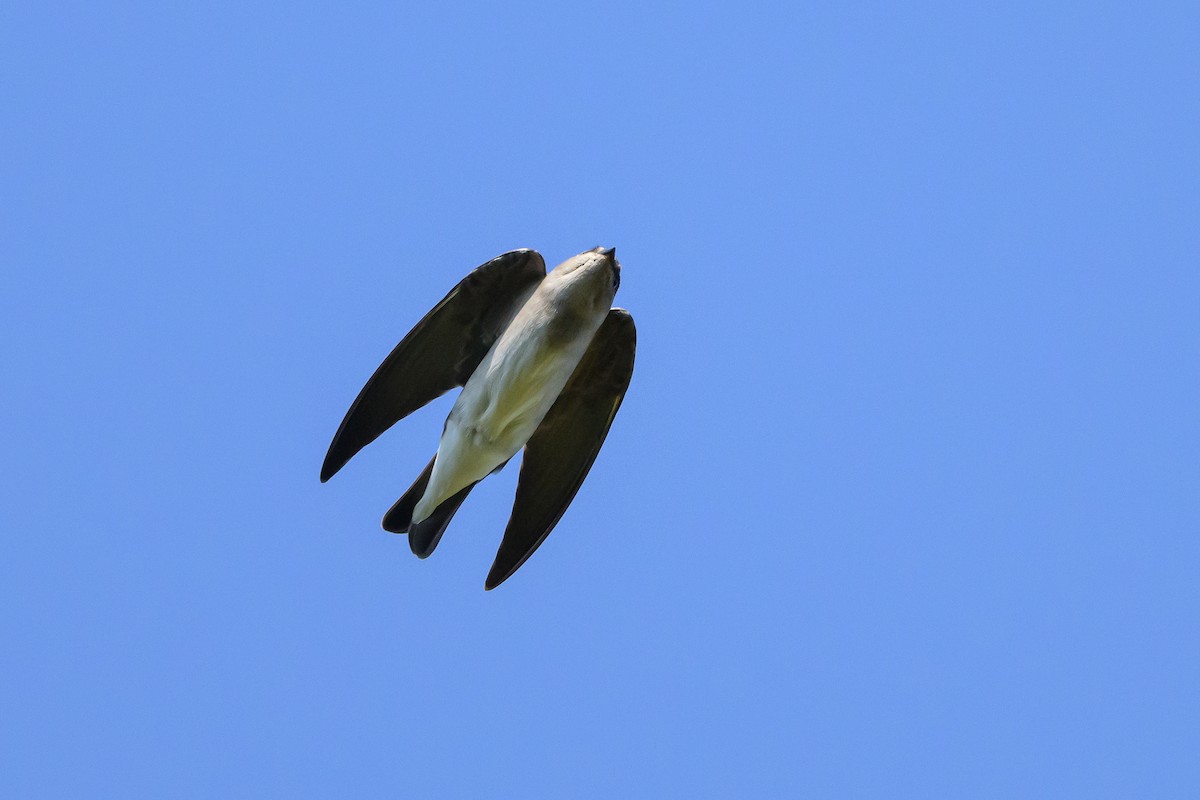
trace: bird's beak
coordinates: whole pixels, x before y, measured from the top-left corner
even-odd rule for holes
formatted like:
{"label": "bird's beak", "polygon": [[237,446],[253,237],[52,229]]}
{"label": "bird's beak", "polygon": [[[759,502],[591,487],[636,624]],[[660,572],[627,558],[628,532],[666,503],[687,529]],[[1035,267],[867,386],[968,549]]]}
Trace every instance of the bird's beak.
{"label": "bird's beak", "polygon": [[599,250],[599,254],[607,258],[611,266],[613,275],[613,289],[614,293],[619,289],[620,281],[620,273],[621,269],[620,264],[616,259],[615,250],[615,246]]}

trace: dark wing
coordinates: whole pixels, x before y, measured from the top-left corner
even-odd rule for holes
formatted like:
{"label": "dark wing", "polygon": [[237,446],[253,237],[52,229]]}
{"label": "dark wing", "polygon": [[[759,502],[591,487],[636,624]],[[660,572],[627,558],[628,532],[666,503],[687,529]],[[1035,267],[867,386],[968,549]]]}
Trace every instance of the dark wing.
{"label": "dark wing", "polygon": [[513,511],[496,558],[484,586],[490,590],[503,582],[523,564],[551,532],[582,484],[597,455],[626,392],[633,370],[636,339],[634,321],[624,309],[611,309],[563,391],[525,447]]}
{"label": "dark wing", "polygon": [[516,302],[546,276],[543,258],[533,250],[518,250],[501,255],[474,270],[447,294],[399,343],[371,377],[349,409],[331,443],[321,471],[322,483],[336,473],[350,458],[396,422],[447,391],[466,382],[516,310]]}

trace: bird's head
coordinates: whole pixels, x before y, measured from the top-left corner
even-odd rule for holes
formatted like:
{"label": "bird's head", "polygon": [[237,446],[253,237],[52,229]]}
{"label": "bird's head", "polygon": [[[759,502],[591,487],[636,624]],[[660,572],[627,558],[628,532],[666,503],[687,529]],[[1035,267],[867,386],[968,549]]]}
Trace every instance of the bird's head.
{"label": "bird's head", "polygon": [[617,260],[614,248],[597,247],[574,256],[561,263],[551,272],[550,277],[558,284],[557,288],[573,305],[587,306],[592,310],[607,310],[611,306],[620,282],[620,264]]}

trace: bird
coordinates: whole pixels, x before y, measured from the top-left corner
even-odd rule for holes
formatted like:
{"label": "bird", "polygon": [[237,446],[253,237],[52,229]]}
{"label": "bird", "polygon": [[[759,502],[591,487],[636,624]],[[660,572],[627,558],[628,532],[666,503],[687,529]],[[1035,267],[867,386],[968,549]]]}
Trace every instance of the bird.
{"label": "bird", "polygon": [[453,517],[473,487],[523,450],[514,506],[484,589],[491,590],[509,578],[545,540],[577,493],[596,458],[628,389],[634,366],[637,332],[629,311],[611,306],[620,284],[621,267],[614,247],[596,247],[569,258],[547,273],[544,257],[532,249],[517,249],[495,257],[470,272],[399,342],[362,388],[335,433],[322,466],[319,480],[326,482],[356,454],[402,418],[454,388],[462,387],[446,419],[436,453],[408,490],[386,513],[381,524],[386,531],[407,535],[411,551],[422,559],[431,555]]}

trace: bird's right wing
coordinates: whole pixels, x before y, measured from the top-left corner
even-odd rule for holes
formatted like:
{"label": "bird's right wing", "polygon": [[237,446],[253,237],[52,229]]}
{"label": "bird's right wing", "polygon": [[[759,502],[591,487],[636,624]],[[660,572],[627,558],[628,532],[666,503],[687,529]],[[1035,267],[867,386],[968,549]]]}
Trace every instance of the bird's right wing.
{"label": "bird's right wing", "polygon": [[544,259],[534,250],[517,250],[501,255],[477,268],[466,277],[409,332],[377,369],[353,402],[332,441],[321,470],[321,482],[328,480],[354,455],[399,420],[454,387],[464,385],[517,309],[516,305],[546,276]]}
{"label": "bird's right wing", "polygon": [[490,590],[508,578],[531,556],[553,529],[576,494],[599,452],[628,387],[634,366],[636,331],[631,315],[623,309],[611,309],[564,389],[525,447],[513,510],[496,558],[485,583],[485,588]]}

